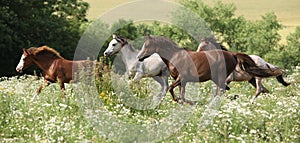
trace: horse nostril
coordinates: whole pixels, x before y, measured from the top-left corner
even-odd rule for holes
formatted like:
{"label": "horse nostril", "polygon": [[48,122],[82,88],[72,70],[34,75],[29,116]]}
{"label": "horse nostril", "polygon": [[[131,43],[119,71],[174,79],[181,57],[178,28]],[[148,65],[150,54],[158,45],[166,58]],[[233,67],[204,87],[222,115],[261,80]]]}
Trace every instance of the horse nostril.
{"label": "horse nostril", "polygon": [[109,54],[110,53],[106,52],[105,51],[104,56],[109,56]]}
{"label": "horse nostril", "polygon": [[22,72],[22,68],[16,68],[16,71],[20,73]]}

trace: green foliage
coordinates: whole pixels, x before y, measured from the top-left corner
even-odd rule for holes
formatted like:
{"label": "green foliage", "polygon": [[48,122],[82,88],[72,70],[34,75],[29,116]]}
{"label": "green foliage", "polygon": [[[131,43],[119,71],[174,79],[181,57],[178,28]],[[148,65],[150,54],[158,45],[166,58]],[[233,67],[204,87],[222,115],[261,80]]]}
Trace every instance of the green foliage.
{"label": "green foliage", "polygon": [[287,36],[287,44],[283,44],[279,46],[279,48],[269,53],[265,56],[267,60],[274,61],[278,66],[286,68],[290,68],[296,66],[298,66],[300,62],[300,56],[299,58],[300,52],[300,30],[300,26],[298,26],[297,28],[296,26],[295,32]]}
{"label": "green foliage", "polygon": [[0,34],[1,38],[0,43],[1,57],[5,60],[1,60],[0,65],[8,68],[1,68],[0,73],[1,76],[6,75],[12,75],[15,71],[15,67],[21,55],[22,48],[28,48],[34,46],[44,45],[45,44],[58,50],[62,56],[72,60],[74,52],[82,31],[80,31],[80,25],[87,21],[86,14],[89,4],[80,0],[67,0],[63,1],[59,0],[47,1],[27,1],[13,0],[9,1],[3,0],[0,3],[0,28],[1,26]]}
{"label": "green foliage", "polygon": [[182,0],[179,2],[198,15],[206,22],[217,37],[221,42],[227,43],[231,51],[245,52],[249,54],[254,54],[262,56],[278,47],[278,43],[281,38],[278,32],[283,26],[278,22],[274,13],[267,13],[266,15],[262,16],[262,20],[254,21],[248,21],[242,16],[238,17],[234,15],[236,8],[233,4],[226,4],[218,2],[213,6],[206,5],[201,1],[194,1]]}
{"label": "green foliage", "polygon": [[288,65],[284,65],[286,66],[284,67],[297,66],[300,64],[300,56],[299,58],[300,52],[300,26],[297,26],[295,32],[290,34],[287,38],[287,43],[286,48],[282,48],[281,50],[283,50],[283,54],[285,57],[284,56],[282,60]]}

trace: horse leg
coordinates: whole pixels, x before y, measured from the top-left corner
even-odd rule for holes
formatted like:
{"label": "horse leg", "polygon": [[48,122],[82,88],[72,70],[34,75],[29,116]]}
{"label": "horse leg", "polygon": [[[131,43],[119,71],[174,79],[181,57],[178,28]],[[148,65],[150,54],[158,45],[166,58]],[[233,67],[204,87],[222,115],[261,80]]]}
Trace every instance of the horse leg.
{"label": "horse leg", "polygon": [[35,99],[38,94],[40,94],[40,93],[42,89],[50,84],[51,83],[44,78],[44,81],[43,82],[37,90],[32,99],[30,100],[33,101]]}
{"label": "horse leg", "polygon": [[168,88],[168,78],[169,74],[168,76],[165,75],[161,78],[163,78],[163,93],[162,91],[163,96],[165,96],[167,92]]}
{"label": "horse leg", "polygon": [[159,83],[162,88],[161,89],[161,93],[163,93],[164,87],[164,83],[163,79],[159,76],[154,76],[153,78],[155,81]]}
{"label": "horse leg", "polygon": [[253,86],[256,88],[257,88],[256,81],[255,77],[252,77],[248,82]]}
{"label": "horse leg", "polygon": [[256,99],[264,89],[263,85],[262,84],[262,78],[255,78],[256,82],[256,92],[252,99],[251,98],[250,103],[254,103],[254,102]]}
{"label": "horse leg", "polygon": [[177,79],[171,84],[169,88],[169,92],[170,92],[174,101],[178,102],[178,100],[174,93],[174,88],[179,85],[180,85],[181,82],[179,77],[177,77]]}
{"label": "horse leg", "polygon": [[62,95],[61,95],[64,100],[66,98],[65,94],[64,90],[65,92],[65,86],[63,82],[59,81],[60,88],[62,92]]}
{"label": "horse leg", "polygon": [[62,94],[63,95],[61,95],[63,99],[67,98],[65,96],[65,91],[64,93],[65,89],[65,86],[63,81],[64,81],[62,77],[63,76],[59,76],[58,78],[57,76],[57,81],[59,84]]}
{"label": "horse leg", "polygon": [[169,72],[166,68],[166,70],[163,71],[162,69],[162,73],[161,76],[157,76],[153,77],[154,80],[158,82],[161,86],[162,87],[161,89],[161,93],[164,97],[167,92],[168,88],[168,82]]}
{"label": "horse leg", "polygon": [[[234,78],[233,73],[232,73],[226,78],[225,82],[226,88],[226,90],[230,90],[229,86],[228,86],[232,80],[234,80],[233,76]],[[234,71],[233,70],[233,72],[234,72]]]}
{"label": "horse leg", "polygon": [[198,101],[193,101],[186,99],[185,99],[184,95],[185,97],[185,92],[186,82],[182,81],[180,85],[179,84],[180,90],[180,100],[182,100],[178,102],[182,104],[185,102],[191,105],[195,105],[197,102]]}
{"label": "horse leg", "polygon": [[139,82],[142,77],[145,76],[140,72],[136,72],[134,77],[133,80],[134,84],[135,83]]}

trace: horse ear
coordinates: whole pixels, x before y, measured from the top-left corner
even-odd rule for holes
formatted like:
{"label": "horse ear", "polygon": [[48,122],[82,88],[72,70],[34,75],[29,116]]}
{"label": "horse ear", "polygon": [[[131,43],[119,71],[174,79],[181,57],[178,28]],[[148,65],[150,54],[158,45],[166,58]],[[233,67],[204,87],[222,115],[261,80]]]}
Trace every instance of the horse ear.
{"label": "horse ear", "polygon": [[114,34],[112,35],[113,39],[116,39],[118,37],[116,36],[118,35]]}
{"label": "horse ear", "polygon": [[23,54],[28,55],[29,55],[28,51],[24,48],[23,49]]}

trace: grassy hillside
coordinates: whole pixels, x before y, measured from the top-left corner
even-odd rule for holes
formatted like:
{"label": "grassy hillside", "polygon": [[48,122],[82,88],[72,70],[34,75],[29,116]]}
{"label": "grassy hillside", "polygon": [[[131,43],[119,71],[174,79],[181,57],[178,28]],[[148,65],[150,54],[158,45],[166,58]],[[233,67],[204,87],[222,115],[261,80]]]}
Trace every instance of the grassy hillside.
{"label": "grassy hillside", "polygon": [[[274,12],[278,16],[278,20],[286,27],[280,32],[283,37],[286,37],[289,33],[294,32],[295,27],[300,24],[300,14],[299,16],[300,11],[299,7],[300,7],[300,0],[288,0],[290,1],[282,0],[253,0],[255,1],[247,0],[238,0],[240,1],[234,0],[222,0],[222,2],[227,3],[234,3],[237,8],[236,14],[245,16],[248,19],[253,20],[257,20],[261,18],[261,16],[268,12]],[[90,3],[91,7],[88,13],[88,19],[94,19],[98,18],[102,14],[122,4],[126,4],[128,2],[134,2],[131,0],[84,0]],[[202,0],[206,3],[211,5],[218,0]],[[178,0],[169,0],[172,2],[176,2]]]}

